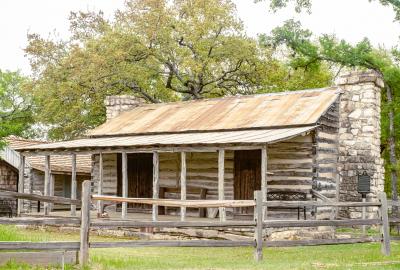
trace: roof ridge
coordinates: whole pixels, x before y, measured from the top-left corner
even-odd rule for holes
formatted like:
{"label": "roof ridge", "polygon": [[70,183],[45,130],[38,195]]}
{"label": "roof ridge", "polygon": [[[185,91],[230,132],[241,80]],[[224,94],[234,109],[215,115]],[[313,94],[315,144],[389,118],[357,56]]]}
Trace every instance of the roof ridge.
{"label": "roof ridge", "polygon": [[328,86],[330,87],[315,88],[311,89],[295,90],[290,90],[279,92],[261,93],[246,95],[237,94],[237,95],[219,97],[207,98],[188,100],[183,100],[167,102],[153,103],[143,103],[138,106],[126,111],[125,111],[120,114],[134,110],[136,108],[142,108],[146,106],[155,106],[175,104],[185,103],[189,103],[204,102],[214,100],[220,100],[238,98],[250,98],[266,96],[278,96],[294,94],[298,94],[312,92],[318,92],[330,90],[341,89],[337,86]]}

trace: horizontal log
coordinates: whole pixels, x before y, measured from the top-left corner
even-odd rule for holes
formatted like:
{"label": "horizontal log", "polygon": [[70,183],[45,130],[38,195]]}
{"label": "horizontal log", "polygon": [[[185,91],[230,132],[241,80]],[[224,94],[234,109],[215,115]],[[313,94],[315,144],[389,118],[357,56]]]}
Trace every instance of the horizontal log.
{"label": "horizontal log", "polygon": [[381,206],[381,202],[338,202],[332,201],[328,202],[312,201],[268,201],[263,203],[264,206],[273,207],[302,207],[304,206],[331,207],[335,206],[340,207],[373,207],[373,206],[377,207]]}
{"label": "horizontal log", "polygon": [[122,220],[112,220],[108,221],[95,221],[91,223],[91,227],[108,227],[106,228],[115,227],[133,228],[148,227],[178,227],[176,228],[185,227],[244,227],[255,226],[255,221],[227,221],[223,222],[217,221],[213,222],[207,221],[208,222],[202,221],[187,221],[183,222],[179,221],[158,221],[154,222],[150,221],[123,220]]}
{"label": "horizontal log", "polygon": [[0,265],[3,265],[10,261],[34,265],[59,265],[64,263],[67,264],[77,264],[77,251],[57,251],[35,252],[0,252]]}
{"label": "horizontal log", "polygon": [[20,193],[11,191],[2,191],[4,190],[0,191],[0,198],[1,198],[22,199],[36,201],[47,202],[59,204],[78,205],[78,206],[82,205],[80,200],[76,200],[63,197],[51,196],[45,196],[41,195],[33,194]]}
{"label": "horizontal log", "polygon": [[0,217],[0,224],[7,225],[80,225],[80,219],[78,218],[74,218],[70,217],[66,218],[42,218],[40,217],[36,218],[18,217],[14,218],[10,218]]}
{"label": "horizontal log", "polygon": [[381,238],[375,237],[365,237],[361,238],[357,238],[335,239],[323,239],[301,240],[293,240],[271,241],[265,241],[263,242],[263,246],[268,247],[283,247],[306,246],[329,245],[345,244],[364,243],[374,242],[378,242],[382,239]]}
{"label": "horizontal log", "polygon": [[373,225],[380,224],[383,222],[379,219],[350,219],[346,220],[284,220],[266,221],[262,223],[265,228],[270,228],[291,227],[307,227],[330,226],[345,226],[368,225]]}
{"label": "horizontal log", "polygon": [[182,241],[178,240],[149,240],[147,241],[134,241],[112,242],[91,242],[89,245],[90,248],[105,248],[128,247],[145,247],[143,246],[150,247],[233,247],[254,246],[254,241],[245,241],[241,240],[237,241],[225,240],[186,240]]}
{"label": "horizontal log", "polygon": [[400,201],[398,201],[388,200],[388,206],[396,206],[400,207]]}
{"label": "horizontal log", "polygon": [[137,198],[125,198],[114,196],[92,195],[92,200],[97,200],[117,202],[138,203],[144,204],[164,206],[175,207],[179,207],[183,206],[185,207],[204,208],[227,207],[250,207],[255,205],[255,202],[252,200],[185,200],[163,199],[159,199]]}
{"label": "horizontal log", "polygon": [[58,241],[56,242],[27,242],[23,241],[7,242],[0,241],[0,250],[79,250],[79,247],[80,243],[78,242],[62,242]]}

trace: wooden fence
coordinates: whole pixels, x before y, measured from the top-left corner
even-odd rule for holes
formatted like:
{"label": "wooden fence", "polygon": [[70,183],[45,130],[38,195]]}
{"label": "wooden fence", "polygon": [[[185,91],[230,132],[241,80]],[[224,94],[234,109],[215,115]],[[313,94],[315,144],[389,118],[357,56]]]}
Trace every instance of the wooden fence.
{"label": "wooden fence", "polygon": [[[81,218],[67,217],[32,217],[0,218],[0,224],[64,225],[75,226],[80,226],[80,242],[43,242],[39,243],[27,242],[0,242],[0,250],[72,250],[79,251],[79,261],[81,265],[87,264],[89,248],[132,247],[150,246],[173,247],[233,247],[244,246],[255,247],[255,261],[261,261],[263,247],[274,247],[308,245],[325,245],[370,242],[381,242],[381,252],[386,255],[390,255],[390,243],[388,209],[388,204],[385,193],[380,194],[377,202],[288,201],[262,201],[262,191],[255,191],[254,200],[183,200],[161,199],[125,198],[120,197],[92,195],[90,181],[84,181],[82,189],[82,200],[75,200],[51,196],[44,196],[11,192],[0,192],[0,197],[34,200],[39,200],[43,202],[76,205],[81,206]],[[160,206],[206,208],[213,207],[217,208],[254,207],[254,220],[246,221],[141,221],[124,219],[120,220],[90,220],[90,213],[91,203],[95,201],[106,201],[116,203],[139,203]],[[194,228],[205,227],[210,228],[245,227],[254,229],[254,240],[159,240],[107,242],[90,242],[89,237],[90,228],[144,228],[142,227],[177,228]],[[265,228],[300,227],[337,226],[357,226],[359,225],[380,225],[381,233],[378,237],[365,237],[345,239],[332,239],[269,241],[263,241],[263,232]],[[379,211],[379,218],[369,219],[364,218],[358,219],[302,220],[262,220],[269,207],[277,207],[377,207]]]}

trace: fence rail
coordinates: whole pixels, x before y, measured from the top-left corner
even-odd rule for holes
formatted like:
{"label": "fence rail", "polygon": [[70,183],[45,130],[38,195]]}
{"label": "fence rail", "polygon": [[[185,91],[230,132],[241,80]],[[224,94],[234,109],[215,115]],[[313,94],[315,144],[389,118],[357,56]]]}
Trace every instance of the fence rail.
{"label": "fence rail", "polygon": [[[398,219],[388,220],[387,205],[397,205],[397,202],[387,201],[384,193],[379,195],[379,202],[337,202],[325,200],[321,201],[263,201],[261,190],[254,193],[254,200],[183,200],[161,199],[127,198],[112,196],[92,195],[90,181],[84,181],[82,188],[82,200],[75,200],[53,196],[46,196],[4,191],[0,191],[0,197],[32,200],[53,203],[76,205],[81,206],[81,218],[63,217],[32,217],[0,218],[0,224],[61,225],[80,226],[80,242],[0,242],[0,250],[79,250],[79,263],[84,266],[88,260],[88,248],[131,247],[151,246],[166,247],[227,247],[250,246],[255,248],[255,259],[258,261],[262,259],[262,247],[277,247],[307,245],[325,245],[372,242],[381,242],[382,253],[386,255],[390,254],[389,221],[399,222]],[[138,203],[151,205],[177,207],[210,208],[228,207],[232,208],[239,207],[254,207],[254,221],[237,221],[233,220],[212,222],[208,221],[141,221],[125,219],[121,220],[90,220],[90,209],[93,201],[105,201],[117,203]],[[90,228],[145,228],[143,227],[172,228],[208,228],[245,227],[254,229],[254,240],[245,241],[219,240],[168,240],[101,242],[90,242],[89,237]],[[265,228],[299,227],[337,226],[357,226],[360,225],[380,225],[382,234],[378,237],[367,237],[344,239],[325,239],[286,241],[263,241],[263,233]],[[378,207],[380,218],[368,219],[364,218],[360,219],[301,220],[265,220],[264,214],[266,209],[277,206],[284,207]]]}

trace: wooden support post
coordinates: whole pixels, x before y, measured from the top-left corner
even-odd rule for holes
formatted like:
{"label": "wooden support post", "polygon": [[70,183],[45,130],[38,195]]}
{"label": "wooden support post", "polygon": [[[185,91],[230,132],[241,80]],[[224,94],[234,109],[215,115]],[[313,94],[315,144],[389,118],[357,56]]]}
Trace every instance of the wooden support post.
{"label": "wooden support post", "polygon": [[[72,154],[71,159],[71,199],[76,199],[77,195],[77,181],[76,177],[77,173],[76,164],[76,154]],[[76,205],[71,205],[71,216],[76,216]]]}
{"label": "wooden support post", "polygon": [[[186,200],[187,191],[186,176],[186,152],[181,152],[181,172],[180,176],[181,188],[181,200]],[[181,210],[181,221],[185,221],[186,217],[186,207],[184,207],[182,206],[180,210]]]}
{"label": "wooden support post", "polygon": [[391,251],[390,244],[390,235],[389,226],[388,211],[388,207],[386,193],[383,192],[378,194],[378,197],[381,203],[380,211],[382,223],[381,229],[382,239],[381,251],[383,255],[389,256]]}
{"label": "wooden support post", "polygon": [[[225,164],[224,166],[225,156],[225,150],[223,149],[219,149],[218,154],[218,199],[220,200],[224,200],[225,198],[224,193],[225,195],[224,177],[225,179],[224,172]],[[221,222],[226,221],[226,208],[224,207],[219,207],[219,214],[220,220]]]}
{"label": "wooden support post", "polygon": [[262,236],[263,232],[263,196],[262,191],[255,191],[254,194],[254,199],[256,204],[254,208],[254,220],[256,224],[254,232],[255,244],[255,252],[254,257],[257,262],[262,260],[263,256],[262,252],[263,242]]}
{"label": "wooden support post", "polygon": [[[365,219],[366,217],[366,208],[364,205],[362,208],[362,219]],[[366,225],[362,225],[362,234],[365,235],[366,235]],[[362,202],[366,202],[366,194],[362,194]]]}
{"label": "wooden support post", "polygon": [[[18,192],[20,193],[24,193],[24,176],[25,160],[25,156],[21,154],[20,155],[19,173],[18,184]],[[20,216],[23,210],[23,201],[22,199],[18,199],[17,215]]]}
{"label": "wooden support post", "polygon": [[[98,188],[97,192],[99,196],[101,196],[103,192],[103,155],[101,152],[99,155],[99,175],[98,184]],[[100,217],[101,217],[103,210],[103,203],[100,199],[97,203],[97,216]]]}
{"label": "wooden support post", "polygon": [[[55,182],[55,175],[51,173],[50,176],[50,190],[49,194],[50,196],[54,196]],[[54,203],[49,203],[49,211],[52,212],[54,208]]]}
{"label": "wooden support post", "polygon": [[[158,199],[159,197],[159,154],[158,152],[154,152],[153,155],[153,199]],[[157,221],[158,215],[158,207],[157,205],[153,205],[152,210],[152,219],[153,221]]]}
{"label": "wooden support post", "polygon": [[[50,182],[51,174],[50,161],[50,157],[51,156],[47,155],[45,157],[45,167],[44,186],[44,190],[45,196],[49,196],[50,194]],[[50,207],[49,203],[45,202],[44,205],[44,213],[45,215],[49,215],[50,210],[49,207]]]}
{"label": "wooden support post", "polygon": [[80,243],[79,262],[82,267],[88,263],[89,255],[89,247],[90,215],[91,193],[91,183],[88,179],[82,183],[82,194],[81,198],[82,202],[81,209],[81,222],[80,239]]}
{"label": "wooden support post", "polygon": [[[122,197],[127,198],[128,196],[128,173],[127,158],[127,154],[126,152],[122,152]],[[126,219],[127,217],[127,202],[122,202],[122,219]]]}
{"label": "wooden support post", "polygon": [[[261,151],[261,186],[262,196],[262,200],[265,201],[267,200],[267,155],[267,145],[264,145]],[[262,209],[263,215],[263,219],[261,220],[265,220],[267,216],[267,207],[265,206],[263,206],[263,211]]]}

